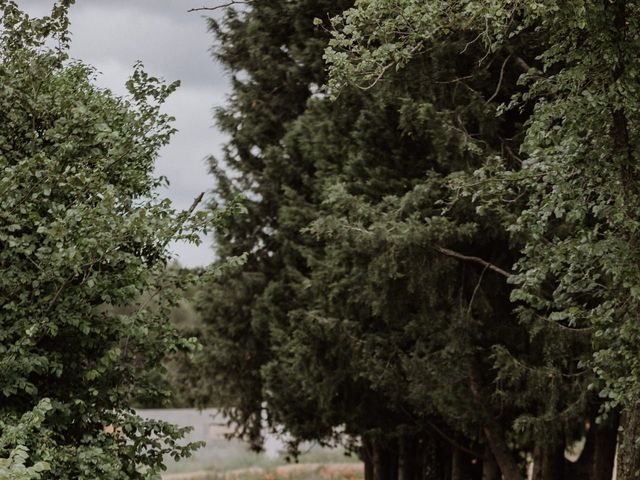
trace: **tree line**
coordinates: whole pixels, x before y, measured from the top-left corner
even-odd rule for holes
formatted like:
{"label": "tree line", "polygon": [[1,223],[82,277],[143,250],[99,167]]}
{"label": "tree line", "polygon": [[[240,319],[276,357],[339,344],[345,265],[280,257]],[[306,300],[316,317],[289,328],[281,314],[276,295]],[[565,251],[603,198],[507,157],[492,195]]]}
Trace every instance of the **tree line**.
{"label": "tree line", "polygon": [[[237,424],[237,433],[259,449],[265,427],[288,432],[293,454],[301,441],[346,442],[364,459],[366,479],[522,479],[531,461],[534,479],[611,479],[617,447],[617,479],[634,478],[640,468],[638,394],[638,164],[638,50],[640,7],[636,1],[536,1],[515,2],[386,0],[334,1],[299,0],[292,2],[250,2],[227,9],[223,20],[210,20],[216,55],[234,78],[228,104],[217,111],[218,124],[230,137],[223,157],[209,162],[216,177],[216,205],[244,194],[248,214],[232,219],[228,232],[217,239],[221,259],[249,252],[247,262],[206,287],[199,307],[206,325],[200,334],[203,345],[191,385],[199,401],[224,406]],[[580,454],[575,462],[564,457],[572,447]]]}
{"label": "tree line", "polygon": [[[640,5],[635,1],[524,0],[519,2],[467,0],[292,0],[229,2],[221,19],[210,19],[215,55],[232,77],[232,93],[215,118],[229,138],[222,157],[208,160],[215,181],[207,209],[178,212],[154,192],[164,179],[153,177],[153,162],[174,131],[161,105],[179,84],[165,84],[136,65],[124,98],[96,87],[93,68],[68,58],[70,0],[57,2],[48,18],[31,19],[10,0],[0,0],[0,218],[0,356],[0,479],[159,479],[164,455],[187,456],[197,445],[180,446],[183,429],[138,417],[132,405],[161,402],[168,397],[165,360],[189,353],[178,365],[184,395],[201,405],[222,407],[236,427],[236,435],[260,450],[266,431],[286,433],[293,457],[302,442],[340,443],[363,458],[366,480],[520,480],[531,467],[534,480],[609,480],[617,460],[617,479],[633,479],[640,473],[638,274],[638,60]],[[219,261],[205,273],[167,269],[171,239],[196,240],[206,230],[215,230]],[[202,326],[188,339],[168,319],[179,289],[196,281]],[[564,452],[574,449],[578,458],[568,461]]]}

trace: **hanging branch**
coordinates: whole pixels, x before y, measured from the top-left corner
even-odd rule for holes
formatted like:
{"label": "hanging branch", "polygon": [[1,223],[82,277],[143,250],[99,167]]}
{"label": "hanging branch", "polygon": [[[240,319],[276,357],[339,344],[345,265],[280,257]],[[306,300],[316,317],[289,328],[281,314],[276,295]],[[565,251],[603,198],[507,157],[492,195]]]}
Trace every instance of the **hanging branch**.
{"label": "hanging branch", "polygon": [[505,70],[506,65],[508,61],[512,56],[512,54],[509,54],[504,60],[503,62],[500,70],[500,74],[497,86],[492,96],[488,99],[487,99],[485,103],[488,104],[495,99],[497,95],[498,95],[501,88],[504,76]]}

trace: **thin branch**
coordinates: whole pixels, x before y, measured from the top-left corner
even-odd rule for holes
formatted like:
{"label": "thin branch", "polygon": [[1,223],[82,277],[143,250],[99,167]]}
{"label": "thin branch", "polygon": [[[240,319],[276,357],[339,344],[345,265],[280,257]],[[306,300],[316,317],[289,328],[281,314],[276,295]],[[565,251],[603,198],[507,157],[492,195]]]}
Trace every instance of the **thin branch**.
{"label": "thin branch", "polygon": [[176,234],[181,231],[184,225],[189,219],[195,210],[202,200],[204,196],[204,192],[201,192],[194,200],[192,204],[189,209],[181,213],[182,217],[181,221],[178,223],[171,233],[171,235],[164,241],[163,247],[166,247],[173,239]]}
{"label": "thin branch", "polygon": [[437,247],[435,250],[444,255],[455,258],[465,261],[469,261],[477,263],[507,278],[511,277],[511,273],[479,257],[473,256],[468,256],[443,247]]}
{"label": "thin branch", "polygon": [[574,327],[560,323],[556,321],[551,320],[548,318],[538,314],[536,314],[537,318],[543,321],[551,324],[556,326],[561,329],[572,332],[579,332],[577,333],[583,332],[587,333],[593,331],[595,328],[595,326],[583,327]]}
{"label": "thin branch", "polygon": [[[355,86],[361,90],[366,91],[372,89],[382,78],[388,69],[398,64],[398,61],[395,60],[383,66],[382,66],[380,70],[374,79],[366,86],[357,85]],[[409,51],[409,55],[413,55],[417,51],[423,46],[423,42],[419,42]]]}
{"label": "thin branch", "polygon": [[376,75],[375,79],[365,86],[355,85],[361,90],[366,91],[371,89],[377,85],[377,84],[381,79],[389,68],[393,67],[398,62],[394,61],[393,61],[382,67],[378,74]]}
{"label": "thin branch", "polygon": [[187,216],[190,216],[202,200],[204,196],[204,192],[201,192],[193,201],[191,206],[190,207],[187,211]]}
{"label": "thin branch", "polygon": [[474,75],[465,75],[467,76],[458,77],[454,79],[450,80],[442,81],[434,81],[434,83],[439,84],[446,84],[462,82],[462,80],[466,80],[474,77],[472,76]]}
{"label": "thin branch", "polygon": [[514,160],[515,160],[521,165],[523,164],[523,160],[513,152],[513,150],[507,145],[505,145],[505,149]]}
{"label": "thin branch", "polygon": [[498,94],[501,88],[504,76],[505,68],[508,61],[511,57],[513,55],[509,54],[505,59],[502,64],[498,83],[494,93],[493,94],[485,103],[487,104],[494,100],[495,98]]}
{"label": "thin branch", "polygon": [[60,295],[69,282],[73,279],[73,275],[63,281],[60,285],[56,290],[53,297],[52,298],[48,305],[47,310],[46,308],[46,313],[50,312],[55,305]]}
{"label": "thin branch", "polygon": [[460,53],[460,55],[464,54],[470,45],[474,44],[477,41],[482,37],[482,35],[486,33],[487,32],[481,31],[474,39],[468,42]]}
{"label": "thin branch", "polygon": [[480,287],[485,273],[488,268],[487,264],[482,271],[482,272],[474,289],[471,299],[470,299],[467,311],[468,314],[472,313],[471,312],[472,306],[478,291]]}
{"label": "thin branch", "polygon": [[215,11],[229,7],[233,6],[234,5],[247,4],[248,2],[249,1],[237,0],[232,0],[227,3],[212,7],[204,7],[192,8],[186,11],[188,12],[205,11]]}

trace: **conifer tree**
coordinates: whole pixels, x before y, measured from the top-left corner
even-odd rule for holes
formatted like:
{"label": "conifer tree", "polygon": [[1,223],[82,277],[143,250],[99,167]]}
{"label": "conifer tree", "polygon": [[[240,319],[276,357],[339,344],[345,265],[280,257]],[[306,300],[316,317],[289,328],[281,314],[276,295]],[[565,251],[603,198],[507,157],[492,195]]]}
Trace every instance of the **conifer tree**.
{"label": "conifer tree", "polygon": [[350,2],[323,2],[302,0],[294,2],[273,2],[256,4],[244,9],[228,9],[222,22],[211,21],[210,26],[217,39],[216,56],[232,74],[233,92],[226,107],[218,110],[216,114],[220,128],[231,135],[223,159],[212,159],[211,168],[217,178],[216,195],[222,204],[242,193],[246,198],[247,216],[231,219],[227,235],[218,236],[218,251],[222,259],[249,252],[246,264],[239,270],[231,271],[207,289],[201,303],[202,316],[209,324],[204,336],[209,345],[194,377],[203,376],[212,380],[208,388],[199,397],[225,408],[240,428],[238,433],[259,449],[261,441],[264,386],[261,371],[271,358],[271,322],[286,319],[288,310],[295,308],[295,297],[287,287],[292,283],[290,264],[303,263],[299,253],[292,249],[287,234],[294,234],[309,221],[301,218],[284,224],[279,216],[284,192],[292,186],[301,191],[313,170],[309,164],[295,164],[287,160],[280,144],[288,125],[304,112],[307,101],[324,81],[324,66],[322,55],[328,36],[314,27],[313,17],[340,13]]}

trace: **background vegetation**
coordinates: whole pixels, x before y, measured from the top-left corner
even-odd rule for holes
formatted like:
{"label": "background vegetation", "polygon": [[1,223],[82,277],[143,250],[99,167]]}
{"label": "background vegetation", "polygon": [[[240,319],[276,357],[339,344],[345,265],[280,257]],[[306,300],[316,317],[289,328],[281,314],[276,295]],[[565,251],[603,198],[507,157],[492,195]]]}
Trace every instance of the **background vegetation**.
{"label": "background vegetation", "polygon": [[[228,416],[237,436],[259,452],[268,433],[285,435],[290,456],[296,457],[305,441],[342,448],[363,459],[365,480],[521,480],[529,473],[535,479],[610,480],[617,457],[617,479],[628,480],[640,476],[638,273],[640,115],[638,111],[640,5],[637,1],[320,0],[234,1],[212,9],[225,11],[220,20],[210,19],[215,55],[231,76],[233,89],[226,105],[216,111],[217,124],[229,137],[222,158],[210,158],[213,192],[204,211],[176,212],[153,192],[163,181],[152,176],[154,158],[173,133],[170,118],[158,109],[174,88],[135,67],[126,99],[95,87],[90,66],[67,60],[69,0],[56,4],[50,17],[30,20],[9,0],[1,0],[0,191],[0,309],[3,401],[0,411],[0,478],[158,478],[164,455],[187,456],[195,446],[177,446],[183,431],[165,423],[141,420],[131,407],[165,405],[171,389],[179,391],[173,405],[216,406]],[[194,240],[205,229],[215,229],[219,260],[211,269],[191,272],[168,266],[167,243],[176,238]],[[582,445],[571,458],[564,453]]]}

